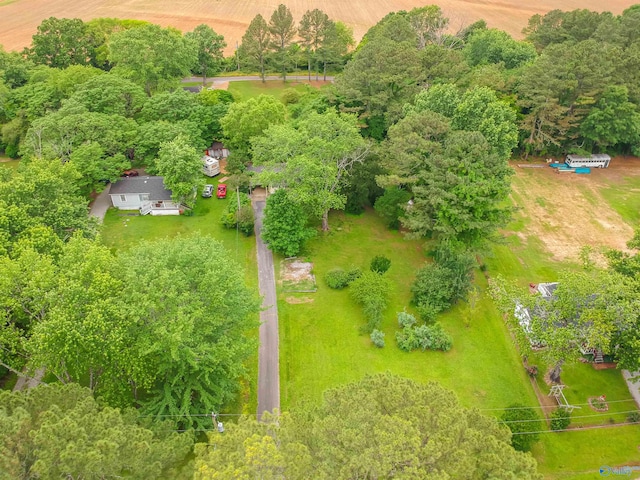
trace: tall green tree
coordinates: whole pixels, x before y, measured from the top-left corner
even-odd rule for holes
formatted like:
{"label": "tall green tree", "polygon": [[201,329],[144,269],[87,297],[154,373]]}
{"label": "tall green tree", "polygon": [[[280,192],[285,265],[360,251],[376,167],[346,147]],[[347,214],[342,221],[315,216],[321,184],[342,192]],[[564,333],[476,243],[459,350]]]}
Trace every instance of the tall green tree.
{"label": "tall green tree", "polygon": [[342,74],[336,79],[335,86],[340,99],[345,106],[356,109],[361,112],[365,118],[378,117],[384,118],[386,128],[400,118],[402,106],[410,101],[418,92],[418,87],[423,76],[423,72],[415,34],[405,18],[398,17],[374,30],[374,34],[355,53],[352,59],[346,66]]}
{"label": "tall green tree", "polygon": [[424,385],[389,374],[379,374],[339,388],[327,391],[319,407],[303,407],[282,416],[268,418],[262,422],[247,418],[235,425],[229,425],[224,435],[210,434],[208,444],[196,445],[196,480],[202,480],[233,475],[274,479],[284,475],[288,478],[346,479],[361,478],[516,478],[524,480],[538,480],[543,477],[537,473],[536,462],[530,455],[515,451],[510,444],[510,432],[494,419],[462,407],[453,394],[434,382]]}
{"label": "tall green tree", "polygon": [[424,49],[428,43],[442,46],[445,38],[444,34],[449,24],[449,19],[444,16],[440,7],[436,5],[429,5],[427,6],[415,8],[408,12],[407,18],[417,37],[417,45],[420,50]]}
{"label": "tall green tree", "polygon": [[51,162],[43,160],[31,160],[28,164],[13,174],[3,171],[0,182],[0,252],[10,251],[23,234],[36,227],[50,227],[61,240],[68,241],[76,230],[89,237],[95,235],[96,224],[88,215],[88,201],[79,194],[79,190],[75,182],[79,175],[74,166],[69,163]]}
{"label": "tall green tree", "polygon": [[170,430],[170,426],[150,428],[140,425],[137,420],[137,413],[133,410],[122,411],[97,404],[90,391],[75,384],[42,386],[27,392],[0,391],[0,443],[3,447],[0,451],[0,480],[17,480],[67,478],[111,478],[126,477],[134,479],[163,478],[184,478],[181,466],[193,446],[193,433],[180,434]]}
{"label": "tall green tree", "polygon": [[306,228],[306,216],[302,208],[290,199],[285,189],[280,189],[267,198],[261,235],[264,240],[272,251],[279,253],[287,257],[292,257],[298,254],[305,240],[309,238],[312,231]]}
{"label": "tall green tree", "polygon": [[109,60],[114,66],[114,72],[141,85],[149,96],[158,90],[177,85],[178,80],[188,75],[196,62],[197,57],[195,45],[182,36],[179,32],[173,29],[164,29],[157,25],[150,24],[114,33],[109,39]]}
{"label": "tall green tree", "polygon": [[403,224],[414,233],[422,236],[434,234],[441,238],[459,241],[470,246],[478,245],[493,235],[498,227],[505,225],[510,217],[511,210],[505,203],[510,191],[510,178],[512,171],[505,160],[491,152],[491,148],[480,132],[454,131],[447,136],[442,151],[434,154],[428,158],[426,167],[417,173],[417,180],[412,190],[414,196],[412,205],[406,209]]}
{"label": "tall green tree", "polygon": [[125,304],[125,316],[136,325],[129,333],[136,343],[133,349],[140,370],[133,371],[133,378],[140,378],[140,386],[148,389],[144,409],[150,415],[179,415],[181,425],[211,426],[211,419],[193,415],[216,410],[236,398],[240,379],[246,373],[245,361],[258,350],[252,332],[258,325],[259,299],[254,291],[245,286],[243,272],[230,253],[218,242],[206,236],[195,235],[152,242],[145,242],[120,255],[118,263],[124,282],[122,294]]}
{"label": "tall green tree", "polygon": [[269,24],[269,30],[271,34],[271,47],[275,52],[275,58],[278,66],[281,70],[283,81],[286,81],[286,73],[290,65],[289,52],[289,47],[297,32],[294,20],[290,10],[284,4],[280,4],[271,16]]}
{"label": "tall green tree", "polygon": [[128,336],[130,329],[129,319],[124,315],[118,296],[123,287],[122,280],[118,276],[117,264],[109,249],[95,242],[76,235],[64,247],[57,265],[56,283],[47,296],[47,312],[43,319],[34,326],[28,346],[31,356],[30,361],[35,368],[44,367],[62,383],[80,383],[107,399],[113,405],[130,405],[132,396],[127,369],[138,361],[131,355],[133,339]]}
{"label": "tall green tree", "polygon": [[192,206],[195,201],[195,194],[198,181],[201,177],[202,173],[202,162],[200,153],[189,143],[188,137],[180,136],[169,142],[162,144],[159,151],[156,166],[160,175],[164,177],[164,183],[167,188],[172,191],[172,198],[176,203]]}
{"label": "tall green tree", "polygon": [[94,41],[86,24],[78,18],[72,19],[51,17],[44,20],[38,27],[37,32],[32,38],[32,48],[28,50],[28,57],[36,63],[63,69],[71,65],[91,65],[94,55]]}
{"label": "tall green tree", "polygon": [[330,109],[322,114],[312,112],[298,122],[297,127],[291,124],[279,125],[269,128],[262,137],[252,139],[254,163],[268,167],[261,175],[263,184],[286,187],[291,199],[300,205],[312,216],[322,219],[322,228],[325,232],[329,229],[328,216],[330,209],[344,209],[346,197],[339,188],[354,164],[362,162],[366,156],[369,147],[360,134],[356,117],[352,115],[341,115]]}
{"label": "tall green tree", "polygon": [[[261,95],[243,102],[231,104],[227,114],[220,120],[226,144],[231,151],[231,158],[238,158],[238,163],[246,161],[250,158],[250,139],[261,135],[269,126],[284,123],[286,110],[284,105],[274,97],[269,95]],[[237,166],[242,168],[241,164]]]}
{"label": "tall green tree", "polygon": [[[628,147],[637,145],[640,140],[640,113],[637,106],[629,101],[627,88],[623,86],[608,86],[596,104],[590,111],[580,126],[582,135],[600,148],[611,146]],[[640,151],[637,147],[633,152]]]}
{"label": "tall green tree", "polygon": [[108,114],[115,114],[130,118],[135,117],[142,109],[146,96],[143,88],[135,83],[114,74],[100,75],[90,79],[78,86],[68,101],[85,107],[87,111]]}
{"label": "tall green tree", "polygon": [[521,451],[529,451],[534,443],[539,439],[539,434],[535,433],[543,428],[543,424],[538,415],[533,408],[527,407],[521,404],[516,403],[508,406],[505,410],[501,418],[504,423],[512,433],[511,443],[516,450]]}
{"label": "tall green tree", "polygon": [[318,77],[317,64],[315,61],[319,48],[323,47],[326,41],[330,22],[328,15],[324,12],[318,9],[308,10],[304,13],[299,25],[298,33],[302,40],[301,44],[305,48],[308,65],[308,77],[311,81],[311,69],[313,60],[316,66],[316,81]]}
{"label": "tall green tree", "polygon": [[317,52],[318,61],[322,64],[323,70],[323,78],[326,82],[327,70],[329,66],[342,66],[346,61],[345,59],[348,53],[355,45],[355,40],[353,36],[353,30],[342,22],[329,20],[325,29],[324,40]]}
{"label": "tall green tree", "polygon": [[251,22],[242,38],[241,53],[248,60],[250,65],[258,68],[263,84],[265,81],[265,67],[267,56],[270,50],[271,40],[271,32],[268,24],[259,13]]}
{"label": "tall green tree", "polygon": [[200,24],[192,32],[188,32],[185,37],[196,44],[197,52],[197,59],[195,72],[203,76],[203,86],[206,86],[207,77],[214,76],[222,70],[222,64],[224,59],[223,50],[226,46],[223,36],[218,34],[206,24]]}

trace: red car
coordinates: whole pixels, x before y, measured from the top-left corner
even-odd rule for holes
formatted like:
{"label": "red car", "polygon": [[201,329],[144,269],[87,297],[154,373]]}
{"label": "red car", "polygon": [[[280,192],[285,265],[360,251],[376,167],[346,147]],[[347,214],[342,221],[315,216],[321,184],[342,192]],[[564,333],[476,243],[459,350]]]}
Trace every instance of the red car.
{"label": "red car", "polygon": [[122,174],[121,176],[124,177],[132,177],[139,176],[139,172],[138,172],[135,170],[125,170]]}
{"label": "red car", "polygon": [[227,192],[227,188],[226,184],[219,184],[217,188],[217,198],[220,199],[225,199],[226,197]]}

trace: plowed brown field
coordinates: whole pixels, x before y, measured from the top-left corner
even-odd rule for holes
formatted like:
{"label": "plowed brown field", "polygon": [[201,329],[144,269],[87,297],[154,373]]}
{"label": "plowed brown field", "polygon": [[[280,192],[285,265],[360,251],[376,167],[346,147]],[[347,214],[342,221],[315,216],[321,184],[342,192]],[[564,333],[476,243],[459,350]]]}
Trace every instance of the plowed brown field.
{"label": "plowed brown field", "polygon": [[544,13],[553,9],[570,10],[580,8],[600,11],[608,10],[618,14],[636,2],[632,0],[540,0],[526,2],[521,0],[289,0],[68,0],[0,0],[0,44],[7,50],[18,50],[30,44],[31,37],[42,20],[51,16],[88,20],[97,17],[114,17],[146,20],[165,26],[173,26],[183,31],[189,31],[199,24],[205,23],[224,36],[228,44],[228,53],[232,51],[242,36],[252,18],[259,13],[268,18],[279,3],[287,3],[297,21],[307,9],[319,8],[328,13],[331,18],[343,21],[354,29],[356,39],[360,39],[367,30],[390,11],[409,10],[415,7],[435,3],[439,5],[450,19],[453,30],[482,18],[492,27],[500,28],[516,36],[521,36],[521,31],[527,24],[528,18],[537,13]]}

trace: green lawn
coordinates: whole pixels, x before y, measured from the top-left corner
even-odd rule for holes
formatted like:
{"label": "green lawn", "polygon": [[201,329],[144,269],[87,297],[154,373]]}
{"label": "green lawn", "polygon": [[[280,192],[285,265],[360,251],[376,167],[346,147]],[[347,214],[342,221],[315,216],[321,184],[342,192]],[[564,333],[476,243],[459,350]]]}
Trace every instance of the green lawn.
{"label": "green lawn", "polygon": [[[205,199],[198,197],[193,216],[139,216],[134,212],[123,212],[112,208],[107,212],[101,232],[103,242],[115,251],[127,248],[143,240],[150,240],[199,232],[212,237],[222,242],[232,255],[245,269],[246,284],[257,291],[257,272],[255,244],[255,237],[245,237],[234,230],[225,229],[219,221],[228,199],[220,200],[214,197]],[[226,411],[236,413],[241,412],[252,413],[257,410],[257,353],[248,363],[248,382],[236,404],[227,406]],[[251,335],[258,339],[257,329]]]}
{"label": "green lawn", "polygon": [[[422,382],[434,380],[453,390],[464,405],[482,408],[498,408],[514,402],[534,404],[535,398],[504,324],[485,292],[472,313],[466,304],[458,306],[442,317],[441,322],[454,338],[454,348],[449,352],[402,352],[395,344],[396,314],[408,305],[410,298],[410,286],[420,265],[426,261],[424,242],[406,240],[400,233],[388,231],[380,219],[370,211],[361,216],[337,215],[332,216],[332,234],[311,240],[307,254],[313,263],[319,286],[316,293],[295,295],[283,293],[279,295],[279,311],[281,350],[281,408],[286,409],[306,398],[317,403],[326,389],[358,380],[367,373],[389,371]],[[348,290],[336,291],[329,289],[323,282],[324,273],[333,268],[354,265],[367,268],[372,256],[384,254],[393,262],[387,274],[394,285],[389,307],[386,311],[382,328],[386,335],[386,347],[380,350],[372,345],[368,336],[359,334],[358,328],[366,322],[360,308],[350,299]],[[309,303],[290,304],[285,300],[290,297],[314,300]],[[484,292],[487,283],[480,275],[478,285]]]}
{"label": "green lawn", "polygon": [[619,213],[623,219],[633,227],[637,228],[640,222],[640,176],[630,176],[625,178],[623,182],[614,184],[600,190],[601,194],[613,209]]}
{"label": "green lawn", "polygon": [[[547,480],[594,480],[603,478],[599,472],[601,466],[617,467],[624,466],[640,466],[640,426],[632,425],[609,428],[593,429],[573,432],[549,433],[542,434],[542,439],[533,448],[533,453],[539,464],[539,470]],[[638,471],[632,476],[615,476],[610,478],[638,478]]]}
{"label": "green lawn", "polygon": [[[388,371],[423,382],[435,380],[452,390],[464,405],[487,409],[496,409],[517,402],[536,407],[538,403],[522,366],[519,354],[507,329],[486,292],[486,279],[478,272],[476,282],[483,293],[473,312],[467,304],[462,304],[441,316],[441,322],[454,338],[454,348],[449,352],[401,352],[395,344],[396,314],[409,303],[410,287],[419,266],[427,259],[424,242],[405,240],[400,233],[388,231],[374,213],[368,212],[361,216],[334,215],[331,234],[311,240],[304,255],[312,261],[319,285],[316,293],[294,295],[280,291],[279,298],[281,361],[281,400],[283,410],[305,400],[317,403],[326,389],[357,380],[367,373]],[[546,478],[597,478],[600,464],[623,465],[638,457],[639,436],[638,428],[615,427],[608,429],[543,434],[533,452]],[[372,346],[368,336],[358,334],[358,328],[366,322],[360,308],[349,297],[348,289],[335,292],[324,285],[323,276],[329,269],[354,265],[366,268],[371,257],[383,253],[393,261],[388,274],[394,286],[391,303],[386,312],[382,329],[386,334],[386,346],[382,350]],[[526,236],[527,212],[516,212],[513,222],[505,229],[505,239],[482,258],[489,276],[499,275],[525,289],[529,282],[557,281],[559,270],[581,268],[578,264],[554,262],[538,238]],[[571,403],[586,403],[588,397],[605,394],[610,401],[628,399],[630,395],[619,370],[596,371],[589,365],[571,362],[563,368],[563,380],[568,386],[565,394]],[[598,425],[623,422],[627,415],[622,412],[636,408],[631,403],[611,403],[607,415],[574,420],[574,425]],[[585,405],[573,415],[599,415]],[[499,411],[487,410],[488,414],[500,415]],[[539,362],[542,373],[546,368]],[[289,303],[293,299],[303,303]]]}
{"label": "green lawn", "polygon": [[20,160],[12,159],[3,155],[0,155],[0,168],[6,168],[10,169],[15,170],[17,169],[20,163]]}
{"label": "green lawn", "polygon": [[255,81],[233,81],[229,83],[228,91],[232,93],[237,100],[243,101],[253,97],[256,97],[262,94],[271,95],[280,98],[285,89],[293,88],[301,93],[305,92],[309,89],[314,88],[303,81],[293,80],[287,80],[286,83],[280,80],[265,81],[267,82]]}

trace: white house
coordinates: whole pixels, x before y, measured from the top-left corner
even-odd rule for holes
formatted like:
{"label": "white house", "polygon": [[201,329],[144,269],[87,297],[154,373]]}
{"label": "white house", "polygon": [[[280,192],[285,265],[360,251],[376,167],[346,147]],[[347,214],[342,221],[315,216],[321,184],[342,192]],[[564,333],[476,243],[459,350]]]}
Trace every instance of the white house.
{"label": "white house", "polygon": [[150,214],[153,215],[179,215],[181,211],[180,205],[172,201],[172,192],[165,187],[162,177],[156,176],[140,176],[136,177],[122,178],[115,183],[111,185],[109,194],[111,198],[112,205],[118,209],[127,210],[139,210],[142,215]]}
{"label": "white house", "polygon": [[[516,302],[514,314],[520,325],[527,336],[533,348],[540,348],[544,346],[539,340],[533,337],[533,333],[531,327],[531,313],[529,309],[518,302]],[[549,301],[553,298],[553,294],[558,286],[558,282],[554,282],[550,283],[539,283],[536,287],[537,291],[545,301]]]}

